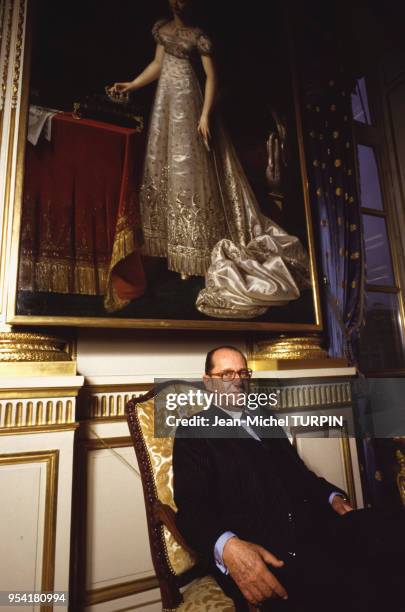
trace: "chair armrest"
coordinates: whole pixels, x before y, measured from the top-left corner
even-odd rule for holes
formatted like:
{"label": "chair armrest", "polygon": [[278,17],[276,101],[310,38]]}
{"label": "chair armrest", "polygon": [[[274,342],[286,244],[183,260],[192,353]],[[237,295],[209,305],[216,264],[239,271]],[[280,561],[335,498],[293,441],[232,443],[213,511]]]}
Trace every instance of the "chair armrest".
{"label": "chair armrest", "polygon": [[[156,500],[154,507],[154,517],[156,521],[161,523],[166,526],[166,527],[179,544],[191,555],[195,558],[195,553],[187,544],[177,528],[175,521],[176,512],[168,505]],[[249,612],[259,612],[259,609],[255,606],[247,602]]]}
{"label": "chair armrest", "polygon": [[176,512],[168,505],[161,502],[157,500],[154,505],[154,514],[155,520],[161,523],[166,526],[166,527],[179,544],[191,555],[195,558],[195,553],[188,545],[181,534],[178,530],[175,521]]}

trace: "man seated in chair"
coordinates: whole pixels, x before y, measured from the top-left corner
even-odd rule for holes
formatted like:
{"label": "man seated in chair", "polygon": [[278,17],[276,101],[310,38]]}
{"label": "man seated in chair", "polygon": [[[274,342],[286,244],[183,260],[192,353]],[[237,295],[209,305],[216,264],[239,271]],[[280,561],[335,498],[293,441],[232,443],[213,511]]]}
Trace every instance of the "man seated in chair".
{"label": "man seated in chair", "polygon": [[[207,564],[225,593],[232,598],[238,611],[248,610],[248,601],[263,610],[294,612],[370,611],[405,612],[403,585],[405,575],[404,518],[402,514],[386,517],[373,510],[354,511],[345,493],[308,469],[282,431],[274,437],[261,437],[261,430],[247,423],[239,398],[246,392],[246,381],[251,375],[244,355],[235,347],[223,346],[208,352],[204,380],[206,388],[228,394],[231,400],[212,407],[202,413],[210,423],[193,427],[181,425],[177,428],[173,451],[174,497],[178,510],[176,521],[179,530],[203,563]],[[223,418],[235,420],[235,425],[217,429]]]}

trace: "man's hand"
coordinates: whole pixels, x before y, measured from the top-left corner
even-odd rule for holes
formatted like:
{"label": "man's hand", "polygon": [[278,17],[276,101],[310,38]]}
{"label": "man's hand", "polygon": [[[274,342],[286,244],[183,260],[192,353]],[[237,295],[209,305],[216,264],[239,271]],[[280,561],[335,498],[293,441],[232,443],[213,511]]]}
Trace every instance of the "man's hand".
{"label": "man's hand", "polygon": [[237,537],[232,537],[226,543],[223,550],[222,558],[229,571],[231,576],[246,599],[251,603],[255,605],[268,598],[277,596],[287,600],[288,595],[285,589],[271,572],[267,569],[266,562],[275,567],[282,567],[284,562],[276,558],[275,556],[259,545],[242,540]]}
{"label": "man's hand", "polygon": [[333,508],[339,515],[343,515],[354,510],[349,501],[345,498],[340,495],[336,495],[333,499],[331,504]]}

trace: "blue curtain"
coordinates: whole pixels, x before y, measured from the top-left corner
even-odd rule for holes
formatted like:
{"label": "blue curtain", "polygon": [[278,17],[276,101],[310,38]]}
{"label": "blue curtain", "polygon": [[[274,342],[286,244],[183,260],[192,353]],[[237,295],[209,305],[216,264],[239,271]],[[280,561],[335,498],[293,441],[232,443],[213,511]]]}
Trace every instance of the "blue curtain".
{"label": "blue curtain", "polygon": [[307,85],[304,92],[303,117],[304,136],[307,158],[310,198],[315,212],[315,227],[318,231],[321,273],[320,285],[323,295],[324,311],[330,356],[346,356],[352,364],[356,362],[355,348],[358,331],[363,319],[364,275],[364,257],[360,210],[356,180],[355,150],[352,135],[350,86],[341,69],[331,70],[329,74],[315,84]]}

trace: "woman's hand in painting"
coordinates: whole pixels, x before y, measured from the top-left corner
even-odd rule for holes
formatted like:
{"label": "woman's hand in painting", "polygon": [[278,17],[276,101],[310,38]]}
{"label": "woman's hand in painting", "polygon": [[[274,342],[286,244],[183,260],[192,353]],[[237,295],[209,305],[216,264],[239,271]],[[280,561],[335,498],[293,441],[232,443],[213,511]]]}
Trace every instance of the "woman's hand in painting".
{"label": "woman's hand in painting", "polygon": [[108,89],[113,93],[126,93],[130,91],[131,91],[131,87],[132,83],[130,82],[118,82],[113,85]]}
{"label": "woman's hand in painting", "polygon": [[208,115],[202,114],[197,128],[199,133],[203,140],[205,146],[208,151],[210,151],[210,144],[209,144],[211,137]]}

